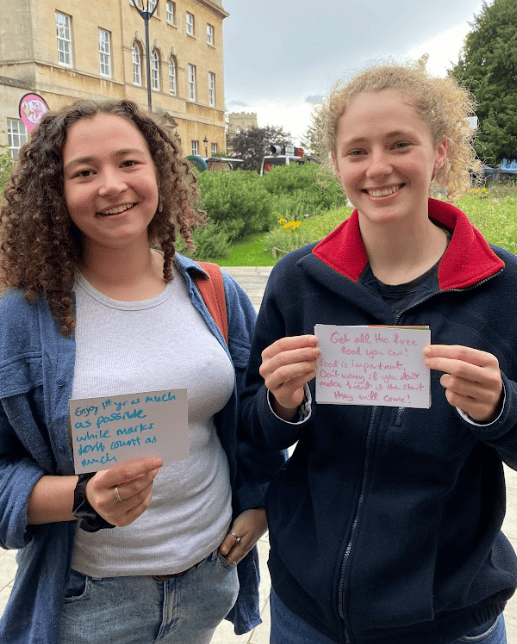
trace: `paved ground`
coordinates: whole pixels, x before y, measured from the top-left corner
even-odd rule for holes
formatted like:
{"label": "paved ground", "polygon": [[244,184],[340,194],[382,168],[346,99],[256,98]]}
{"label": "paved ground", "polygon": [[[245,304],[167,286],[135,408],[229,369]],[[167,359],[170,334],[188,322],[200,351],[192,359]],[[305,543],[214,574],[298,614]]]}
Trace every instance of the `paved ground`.
{"label": "paved ground", "polygon": [[245,290],[257,310],[260,306],[265,286],[271,271],[273,267],[223,267],[222,270],[233,276]]}
{"label": "paved ground", "polygon": [[[217,628],[212,644],[269,644],[269,607],[268,603],[269,589],[269,578],[266,564],[268,555],[268,541],[266,537],[259,542],[260,566],[262,579],[260,592],[261,596],[261,612],[264,623],[246,635],[236,636],[230,623],[225,622]],[[247,292],[256,308],[260,306],[263,290],[271,269],[267,267],[234,267],[223,269],[233,275]],[[507,513],[503,530],[512,543],[513,547],[517,550],[517,473],[505,467],[507,483]],[[16,568],[14,552],[0,550],[0,615],[8,600]],[[517,644],[517,597],[514,597],[509,603],[505,612],[509,644]]]}

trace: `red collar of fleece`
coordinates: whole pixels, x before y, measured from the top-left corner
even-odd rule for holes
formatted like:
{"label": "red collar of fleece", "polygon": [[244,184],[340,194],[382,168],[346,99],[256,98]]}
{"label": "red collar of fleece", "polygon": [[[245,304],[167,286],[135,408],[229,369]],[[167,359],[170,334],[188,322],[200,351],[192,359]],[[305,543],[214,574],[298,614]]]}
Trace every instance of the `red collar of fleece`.
{"label": "red collar of fleece", "polygon": [[[429,198],[429,218],[435,220],[453,231],[453,235],[439,266],[438,274],[440,290],[464,288],[474,285],[498,272],[504,267],[504,263],[492,250],[479,231],[472,225],[467,217],[461,210],[450,204]],[[359,279],[367,265],[368,259],[359,228],[358,213],[355,209],[350,218],[346,220],[316,246],[311,253],[332,268],[355,282]]]}

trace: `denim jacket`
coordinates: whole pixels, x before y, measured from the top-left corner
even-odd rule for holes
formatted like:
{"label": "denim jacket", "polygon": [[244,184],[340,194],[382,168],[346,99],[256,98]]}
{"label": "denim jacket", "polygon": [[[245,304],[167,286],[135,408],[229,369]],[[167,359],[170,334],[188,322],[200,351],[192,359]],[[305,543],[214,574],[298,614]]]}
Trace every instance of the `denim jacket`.
{"label": "denim jacket", "polygon": [[[29,304],[20,290],[9,290],[0,298],[0,546],[6,549],[18,549],[18,567],[13,589],[0,624],[0,641],[6,644],[54,644],[75,539],[76,521],[38,525],[27,525],[28,500],[35,484],[44,475],[74,475],[72,447],[68,431],[68,402],[71,396],[76,347],[74,337],[63,337],[45,299]],[[204,304],[192,278],[196,271],[204,272],[192,260],[176,255],[176,264],[185,281],[192,303],[232,360],[236,374],[234,391],[226,406],[215,418],[218,433],[229,462],[233,499],[234,516],[249,508],[264,507],[264,496],[270,477],[282,463],[281,456],[267,457],[246,443],[237,439],[237,398],[242,386],[256,315],[252,305],[245,293],[229,275],[223,275],[228,313],[229,338],[228,347]],[[255,547],[238,566],[241,588],[237,603],[227,618],[233,621],[236,634],[245,633],[260,623],[258,604],[258,558]]]}

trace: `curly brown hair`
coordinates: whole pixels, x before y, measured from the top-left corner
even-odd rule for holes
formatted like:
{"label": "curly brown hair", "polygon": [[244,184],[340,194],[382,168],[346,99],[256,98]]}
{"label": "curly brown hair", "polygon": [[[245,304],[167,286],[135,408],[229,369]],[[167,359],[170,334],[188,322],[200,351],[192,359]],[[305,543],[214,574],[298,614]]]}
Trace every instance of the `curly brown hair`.
{"label": "curly brown hair", "polygon": [[366,92],[378,92],[388,89],[397,90],[413,103],[423,119],[427,123],[436,146],[444,137],[448,143],[446,163],[437,171],[430,190],[445,188],[450,201],[456,200],[465,194],[471,186],[471,176],[469,169],[476,172],[481,172],[481,162],[477,159],[473,146],[473,131],[466,118],[475,114],[475,103],[467,89],[458,85],[452,77],[439,78],[431,76],[426,70],[427,56],[423,56],[415,63],[405,64],[383,64],[375,65],[357,74],[347,83],[338,83],[318,111],[319,137],[323,148],[331,155],[335,155],[338,122],[348,106],[359,94]]}
{"label": "curly brown hair", "polygon": [[10,178],[4,193],[5,202],[0,210],[1,259],[0,278],[3,286],[23,289],[28,302],[40,297],[46,298],[55,316],[61,323],[61,333],[69,336],[75,328],[75,318],[71,291],[82,252],[81,234],[69,216],[65,201],[62,154],[69,126],[83,118],[89,118],[101,113],[118,115],[128,119],[139,129],[148,145],[156,170],[159,193],[159,207],[148,228],[149,244],[163,251],[164,259],[163,277],[167,282],[173,279],[172,267],[178,230],[190,250],[194,250],[190,229],[206,223],[205,213],[199,209],[199,194],[196,187],[196,179],[182,153],[178,141],[172,137],[150,116],[129,100],[97,102],[83,100],[45,114],[26,145],[21,149],[18,163]]}

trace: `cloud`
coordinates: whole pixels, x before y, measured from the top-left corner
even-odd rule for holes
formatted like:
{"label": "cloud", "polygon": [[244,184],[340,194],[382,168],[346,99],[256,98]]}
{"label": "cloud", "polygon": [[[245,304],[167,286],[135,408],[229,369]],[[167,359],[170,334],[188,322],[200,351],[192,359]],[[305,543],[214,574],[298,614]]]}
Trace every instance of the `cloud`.
{"label": "cloud", "polygon": [[227,107],[235,106],[236,107],[247,107],[250,105],[249,104],[241,100],[237,100],[239,99],[235,100],[231,100],[227,102]]}
{"label": "cloud", "polygon": [[317,94],[315,95],[310,95],[305,98],[305,102],[311,104],[317,103],[321,101],[324,98],[323,95]]}

